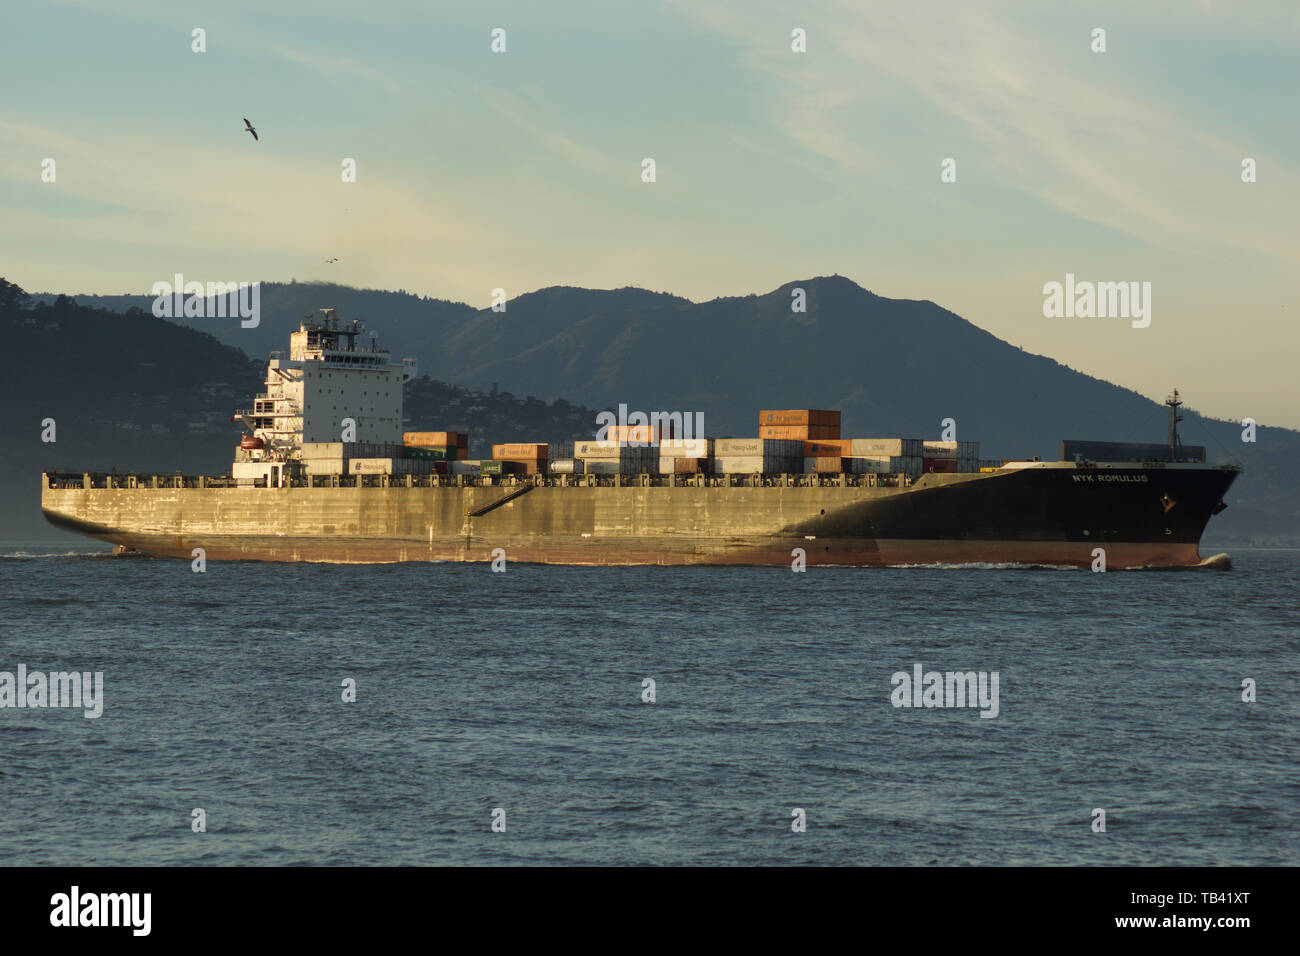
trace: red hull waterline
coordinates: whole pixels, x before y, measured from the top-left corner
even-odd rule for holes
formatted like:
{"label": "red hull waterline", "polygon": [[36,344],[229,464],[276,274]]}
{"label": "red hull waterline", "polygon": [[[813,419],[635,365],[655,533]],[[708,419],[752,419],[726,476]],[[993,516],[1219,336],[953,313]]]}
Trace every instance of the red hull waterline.
{"label": "red hull waterline", "polygon": [[517,540],[478,538],[428,542],[361,539],[240,538],[236,541],[214,537],[158,536],[115,533],[89,536],[159,557],[192,559],[195,548],[203,549],[205,559],[369,564],[407,562],[490,562],[496,549],[504,549],[507,562],[597,566],[714,564],[792,566],[795,549],[803,549],[806,565],[875,566],[963,564],[1019,564],[1093,568],[1096,548],[1104,549],[1106,570],[1197,567],[1203,564],[1196,542],[1110,542],[1102,543],[972,540],[840,539],[830,538],[771,540],[667,537],[654,540],[596,542],[578,537],[551,536]]}

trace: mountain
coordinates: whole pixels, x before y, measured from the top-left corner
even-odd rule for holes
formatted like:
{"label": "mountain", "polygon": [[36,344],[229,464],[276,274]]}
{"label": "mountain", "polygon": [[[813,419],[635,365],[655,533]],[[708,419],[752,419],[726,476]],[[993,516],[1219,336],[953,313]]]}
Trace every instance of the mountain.
{"label": "mountain", "polygon": [[[1058,457],[1061,438],[1162,441],[1166,432],[1166,409],[1133,391],[1074,371],[1049,358],[1026,353],[932,302],[882,298],[841,276],[789,282],[768,293],[696,303],[673,295],[632,288],[599,291],[555,286],[510,299],[504,312],[411,295],[317,284],[262,284],[260,326],[247,331],[232,319],[183,320],[258,358],[282,347],[302,316],[321,306],[339,307],[340,316],[364,318],[396,356],[416,356],[422,371],[440,380],[484,391],[495,384],[545,401],[563,398],[588,407],[703,412],[709,435],[754,435],[759,408],[818,407],[842,409],[845,435],[938,437],[942,419],[955,418],[958,438],[980,440],[982,457]],[[1291,478],[1300,468],[1300,432],[1259,427],[1257,444],[1243,444],[1238,423],[1212,420],[1184,407],[1183,440],[1205,445],[1212,460],[1239,460],[1248,470],[1233,488],[1232,508],[1211,523],[1212,532],[1241,540],[1300,541],[1300,492]],[[118,309],[151,304],[151,297],[78,297],[79,301]],[[806,312],[791,311],[792,292],[799,287],[806,294]],[[1195,383],[1179,383],[1194,395]]]}

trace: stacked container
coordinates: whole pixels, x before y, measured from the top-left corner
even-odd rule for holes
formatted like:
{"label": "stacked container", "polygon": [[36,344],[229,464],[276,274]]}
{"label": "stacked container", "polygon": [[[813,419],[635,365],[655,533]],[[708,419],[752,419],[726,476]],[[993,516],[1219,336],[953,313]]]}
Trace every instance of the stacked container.
{"label": "stacked container", "polygon": [[978,448],[978,442],[934,441],[926,441],[924,444],[923,457],[937,461],[955,461],[956,465],[951,468],[945,466],[936,466],[935,471],[944,470],[962,472],[973,472],[979,469]]}
{"label": "stacked container", "polygon": [[850,470],[856,473],[873,473],[918,475],[922,473],[923,465],[922,456],[924,445],[921,439],[899,438],[866,438],[849,440],[848,459]]}
{"label": "stacked container", "polygon": [[662,439],[658,447],[659,456],[658,469],[661,474],[691,474],[700,471],[708,471],[707,462],[713,455],[713,440],[704,438],[681,439],[667,438]]}
{"label": "stacked container", "polygon": [[802,472],[804,440],[799,439],[721,438],[714,440],[713,472],[721,474],[792,474]]}
{"label": "stacked container", "polygon": [[839,439],[842,415],[838,410],[792,409],[788,410],[762,410],[759,415],[759,437],[771,439],[813,441]]}
{"label": "stacked container", "polygon": [[543,474],[547,471],[548,445],[544,443],[508,443],[493,445],[493,462],[513,466],[503,470],[487,470],[486,466],[481,470],[481,474],[510,474],[514,473],[531,474]]}
{"label": "stacked container", "polygon": [[405,432],[403,436],[403,457],[414,459],[425,459],[439,461],[464,460],[468,452],[468,434],[448,431],[436,432]]}
{"label": "stacked container", "polygon": [[611,474],[634,475],[644,472],[655,472],[659,464],[659,447],[651,445],[639,446],[616,441],[593,441],[575,441],[573,457],[584,462],[584,471],[589,474]]}

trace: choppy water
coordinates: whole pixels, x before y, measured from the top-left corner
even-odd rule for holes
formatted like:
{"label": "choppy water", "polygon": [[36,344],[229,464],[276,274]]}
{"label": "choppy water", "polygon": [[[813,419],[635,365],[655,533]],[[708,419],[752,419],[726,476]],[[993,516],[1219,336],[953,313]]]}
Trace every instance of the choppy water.
{"label": "choppy water", "polygon": [[[1093,572],[1018,568],[817,569],[675,568],[584,569],[513,565],[502,575],[483,565],[328,566],[227,563],[193,574],[188,562],[45,554],[66,549],[8,544],[0,558],[0,669],[104,671],[104,716],[86,720],[80,710],[0,709],[0,864],[802,863],[849,864],[1224,864],[1300,862],[1298,723],[1300,705],[1300,551],[1236,551],[1233,572]],[[890,676],[919,662],[927,669],[998,671],[1000,714],[981,720],[977,710],[893,708]],[[1091,832],[1092,808],[1107,810],[1107,833]],[[191,809],[207,811],[207,833],[191,832]],[[1242,703],[1241,681],[1257,680],[1258,702]],[[354,677],[358,701],[342,703],[340,682]],[[656,703],[641,702],[643,677],[656,680]],[[794,807],[806,811],[807,832],[790,831]],[[506,833],[491,832],[492,810],[505,809]]]}

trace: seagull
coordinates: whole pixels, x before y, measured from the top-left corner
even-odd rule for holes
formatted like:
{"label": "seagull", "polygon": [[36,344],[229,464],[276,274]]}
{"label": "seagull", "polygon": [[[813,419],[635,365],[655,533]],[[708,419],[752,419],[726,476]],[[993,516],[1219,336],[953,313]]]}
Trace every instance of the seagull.
{"label": "seagull", "polygon": [[338,261],[337,257],[333,258],[330,258],[324,261],[327,263],[334,263]]}
{"label": "seagull", "polygon": [[244,121],[246,127],[246,131],[252,135],[255,141],[260,140],[255,129],[246,117]]}

